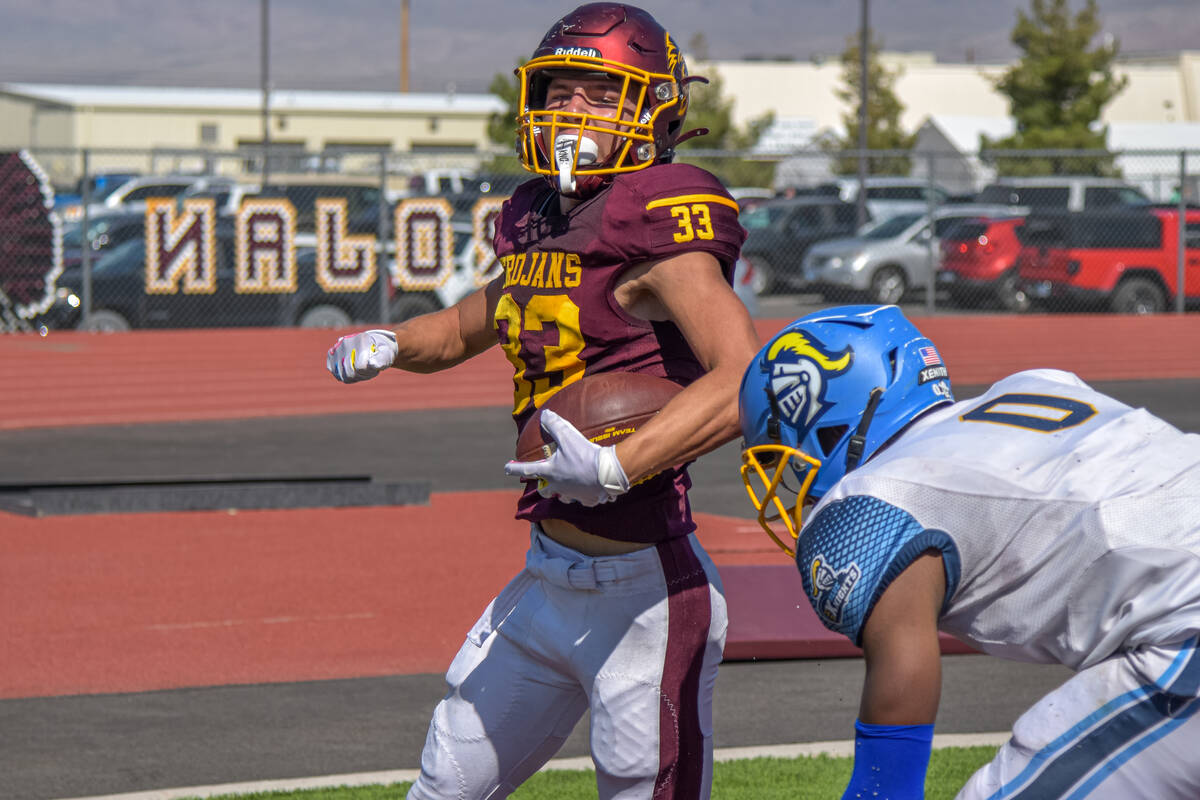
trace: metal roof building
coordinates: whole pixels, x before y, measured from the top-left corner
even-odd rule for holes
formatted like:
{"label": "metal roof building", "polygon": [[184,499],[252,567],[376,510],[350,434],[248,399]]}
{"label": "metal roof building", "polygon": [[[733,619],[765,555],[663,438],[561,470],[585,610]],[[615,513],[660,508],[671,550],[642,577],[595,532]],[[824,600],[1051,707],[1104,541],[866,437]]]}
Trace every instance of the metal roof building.
{"label": "metal roof building", "polygon": [[[193,150],[225,153],[258,148],[262,142],[262,94],[256,89],[187,88],[0,83],[0,149],[27,149],[38,155],[52,176],[77,171],[76,157],[53,151],[86,148],[98,151],[123,149],[131,155],[107,154],[102,157],[127,166],[133,151],[158,152]],[[311,91],[282,90],[270,93],[270,141],[277,151],[320,153],[354,150],[412,153],[457,151],[471,154],[491,147],[486,131],[489,115],[505,110],[502,100],[491,94],[432,94],[385,92]]]}

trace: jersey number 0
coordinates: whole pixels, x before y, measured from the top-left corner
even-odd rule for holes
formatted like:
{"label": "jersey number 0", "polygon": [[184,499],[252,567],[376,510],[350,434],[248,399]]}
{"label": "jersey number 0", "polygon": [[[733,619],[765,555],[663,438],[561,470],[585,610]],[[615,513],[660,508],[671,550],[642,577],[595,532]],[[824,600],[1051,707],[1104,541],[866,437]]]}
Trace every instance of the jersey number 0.
{"label": "jersey number 0", "polygon": [[[1096,414],[1097,410],[1089,404],[1069,398],[1050,395],[1015,393],[1007,393],[986,402],[961,415],[960,420],[968,422],[983,422],[1023,428],[1034,431],[1048,433],[1062,430],[1080,425]],[[1020,408],[1032,409],[1041,413],[1021,413]]]}

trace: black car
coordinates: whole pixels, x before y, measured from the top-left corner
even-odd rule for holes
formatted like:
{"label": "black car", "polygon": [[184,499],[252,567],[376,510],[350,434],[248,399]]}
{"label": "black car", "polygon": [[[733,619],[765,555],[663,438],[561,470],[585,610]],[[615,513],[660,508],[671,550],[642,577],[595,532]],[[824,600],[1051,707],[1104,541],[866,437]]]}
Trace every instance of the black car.
{"label": "black car", "polygon": [[279,198],[287,199],[296,210],[296,229],[298,233],[309,234],[316,230],[316,202],[320,199],[343,200],[346,204],[346,221],[347,231],[352,234],[366,233],[378,234],[381,210],[390,221],[393,210],[377,185],[353,183],[315,183],[295,182],[278,185],[272,185],[250,195],[250,197],[266,199]]}
{"label": "black car", "polygon": [[[235,245],[231,230],[220,225],[216,242],[217,269],[214,292],[146,292],[144,239],[138,237],[100,253],[92,266],[92,313],[85,324],[82,318],[82,272],[79,266],[64,270],[58,281],[57,300],[40,321],[48,327],[112,331],[146,328],[269,326],[338,327],[359,323],[377,323],[380,318],[380,297],[374,283],[363,291],[326,291],[316,280],[316,251],[311,249],[299,250],[296,255],[297,289],[292,293],[238,292],[235,287]],[[441,307],[434,292],[389,292],[389,313],[392,322]]]}
{"label": "black car", "polygon": [[[145,212],[116,211],[89,216],[87,238],[92,252],[91,259],[94,263],[99,257],[100,252],[143,236],[145,224]],[[62,236],[62,260],[65,271],[76,268],[81,264],[84,238],[81,220],[64,226]]]}
{"label": "black car", "polygon": [[829,239],[852,236],[857,228],[857,205],[837,199],[818,195],[779,199],[763,202],[745,210],[739,216],[739,221],[749,234],[742,249],[742,256],[752,265],[759,294],[804,288],[802,265],[803,258],[810,245]]}

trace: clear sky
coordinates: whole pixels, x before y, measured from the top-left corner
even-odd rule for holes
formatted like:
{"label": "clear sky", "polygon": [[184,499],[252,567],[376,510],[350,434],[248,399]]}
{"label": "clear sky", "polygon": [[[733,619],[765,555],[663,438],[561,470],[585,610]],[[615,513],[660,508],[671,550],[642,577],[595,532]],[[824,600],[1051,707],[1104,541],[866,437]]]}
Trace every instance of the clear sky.
{"label": "clear sky", "polygon": [[[251,0],[0,0],[0,82],[255,87],[260,83],[260,1]],[[276,88],[391,90],[399,87],[401,0],[269,0],[271,81]],[[510,72],[518,57],[529,54],[549,25],[576,4],[529,0],[410,0],[410,87],[414,91],[484,92],[495,73]],[[687,48],[697,34],[704,37],[711,58],[778,57],[805,59],[836,56],[858,27],[860,0],[657,0],[643,4]],[[889,50],[931,50],[943,61],[1007,61],[1017,53],[1008,40],[1019,9],[1027,9],[1032,0],[871,0],[871,25]],[[1126,54],[1200,50],[1200,0],[1099,0],[1104,32],[1117,37]],[[1083,7],[1083,0],[1070,0],[1075,11]]]}

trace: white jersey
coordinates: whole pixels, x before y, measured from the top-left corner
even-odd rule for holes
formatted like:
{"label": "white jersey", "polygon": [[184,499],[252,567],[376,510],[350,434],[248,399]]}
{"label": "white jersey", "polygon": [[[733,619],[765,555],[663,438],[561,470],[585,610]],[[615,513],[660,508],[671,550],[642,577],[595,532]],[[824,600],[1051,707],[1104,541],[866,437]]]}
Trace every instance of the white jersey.
{"label": "white jersey", "polygon": [[1200,436],[1183,433],[1142,409],[1135,410],[1091,389],[1072,374],[1050,369],[1018,373],[996,383],[985,395],[941,408],[918,421],[890,446],[837,483],[819,503],[801,533],[797,559],[809,598],[825,624],[859,642],[863,623],[885,586],[921,553],[931,548],[943,551],[948,590],[939,627],[988,653],[1008,658],[1085,668],[1123,648],[1180,642],[1200,632]]}

